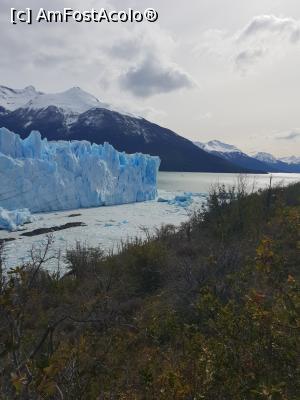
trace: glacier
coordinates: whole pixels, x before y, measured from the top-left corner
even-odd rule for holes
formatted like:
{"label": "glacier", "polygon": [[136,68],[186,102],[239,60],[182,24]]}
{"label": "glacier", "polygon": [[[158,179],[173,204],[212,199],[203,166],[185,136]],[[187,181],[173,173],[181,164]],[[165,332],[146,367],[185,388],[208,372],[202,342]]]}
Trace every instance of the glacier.
{"label": "glacier", "polygon": [[27,223],[30,223],[34,221],[34,218],[28,209],[21,209],[10,211],[0,207],[0,229],[8,230],[9,231],[13,232],[18,230],[20,226],[22,226]]}
{"label": "glacier", "polygon": [[160,163],[159,157],[152,156],[139,153],[129,154],[115,150],[110,144],[96,145],[86,141],[57,141],[53,142],[42,139],[39,132],[34,131],[25,139],[21,139],[19,135],[9,131],[5,128],[0,128],[0,207],[8,210],[27,209],[32,213],[93,207],[139,202],[156,199],[157,191],[157,176]]}

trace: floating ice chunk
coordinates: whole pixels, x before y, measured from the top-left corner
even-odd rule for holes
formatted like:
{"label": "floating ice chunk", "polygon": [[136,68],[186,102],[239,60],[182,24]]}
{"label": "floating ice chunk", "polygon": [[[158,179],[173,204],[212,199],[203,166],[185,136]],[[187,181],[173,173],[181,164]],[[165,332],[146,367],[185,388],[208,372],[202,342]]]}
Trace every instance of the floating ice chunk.
{"label": "floating ice chunk", "polygon": [[19,227],[24,225],[24,224],[32,222],[34,218],[28,209],[20,209],[12,211],[7,210],[1,207],[0,208],[0,229],[11,231],[15,231],[19,229]]}
{"label": "floating ice chunk", "polygon": [[27,208],[32,212],[38,212],[73,209],[138,202],[152,200],[157,196],[157,175],[160,162],[159,158],[139,153],[130,155],[116,151],[108,142],[103,145],[92,144],[86,141],[69,141],[48,142],[47,139],[42,140],[39,132],[32,132],[29,137],[23,140],[17,135],[4,128],[0,128],[0,206],[10,210],[22,208]]}
{"label": "floating ice chunk", "polygon": [[175,197],[172,204],[183,207],[185,207],[185,208],[189,206],[193,203],[193,200],[191,195],[188,195],[184,194],[186,195],[181,195],[175,196]]}
{"label": "floating ice chunk", "polygon": [[181,195],[176,195],[176,196],[172,198],[158,197],[157,201],[163,203],[168,203],[169,205],[173,205],[183,207],[185,208],[190,206],[193,202],[192,193],[185,193]]}
{"label": "floating ice chunk", "polygon": [[158,197],[157,202],[166,203],[167,203],[171,200],[162,197]]}

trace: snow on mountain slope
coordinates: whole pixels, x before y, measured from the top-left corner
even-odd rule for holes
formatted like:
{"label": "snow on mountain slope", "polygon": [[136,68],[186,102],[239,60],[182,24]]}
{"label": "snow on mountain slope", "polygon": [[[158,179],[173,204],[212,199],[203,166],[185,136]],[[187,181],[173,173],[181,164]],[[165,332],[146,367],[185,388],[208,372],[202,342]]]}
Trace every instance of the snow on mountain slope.
{"label": "snow on mountain slope", "polygon": [[294,156],[290,156],[292,157],[285,157],[278,159],[281,161],[286,163],[290,165],[293,164],[300,164],[300,157]]}
{"label": "snow on mountain slope", "polygon": [[70,123],[74,121],[75,117],[91,109],[98,108],[119,112],[122,114],[131,116],[136,118],[140,118],[138,116],[120,109],[112,107],[111,105],[101,102],[94,96],[86,92],[78,87],[74,87],[63,92],[50,94],[39,92],[32,86],[29,86],[24,89],[11,89],[4,86],[0,86],[0,106],[9,111],[14,111],[20,108],[32,110],[43,110],[51,106],[54,106],[61,110],[69,120],[66,122]]}
{"label": "snow on mountain slope", "polygon": [[144,201],[154,199],[156,195],[156,186],[157,174],[160,162],[159,158],[137,153],[130,155],[116,151],[108,142],[103,145],[92,144],[86,141],[72,141],[47,142],[47,139],[42,140],[39,132],[32,132],[29,137],[23,140],[17,135],[4,128],[0,128],[0,174],[1,178],[0,197],[0,207],[10,210],[27,208],[32,212],[74,209],[85,207],[120,204]]}
{"label": "snow on mountain slope", "polygon": [[0,106],[9,111],[13,111],[25,105],[29,102],[38,97],[43,95],[43,93],[36,91],[33,86],[29,86],[23,89],[12,89],[4,86],[0,86]]}
{"label": "snow on mountain slope", "polygon": [[100,102],[97,98],[86,92],[82,90],[78,87],[75,87],[63,92],[55,94],[41,94],[37,96],[32,99],[27,103],[23,105],[24,108],[37,109],[44,109],[52,105],[57,107],[69,113],[73,113],[80,114],[85,112],[93,108],[103,108],[110,109],[109,105]]}
{"label": "snow on mountain slope", "polygon": [[273,155],[265,152],[259,152],[252,156],[256,159],[260,161],[265,162],[269,164],[276,164],[278,161]]}
{"label": "snow on mountain slope", "polygon": [[272,168],[278,172],[289,173],[300,173],[300,163],[295,162],[291,162],[291,161],[295,161],[296,157],[289,157],[285,159],[289,161],[290,162],[283,161],[285,160],[283,159],[277,159],[272,155],[268,153],[261,153],[263,152],[256,154],[254,157],[258,160],[260,160],[265,163],[269,167],[269,171],[273,170],[272,169]]}
{"label": "snow on mountain slope", "polygon": [[236,146],[230,145],[222,142],[218,140],[213,140],[206,143],[196,142],[194,142],[197,146],[208,152],[231,153],[242,153]]}
{"label": "snow on mountain slope", "polygon": [[218,156],[235,164],[239,166],[256,172],[263,173],[271,170],[267,165],[256,159],[251,157],[244,153],[235,146],[233,145],[227,144],[217,140],[212,140],[207,143],[195,142],[196,145],[200,147],[204,150],[210,153]]}
{"label": "snow on mountain slope", "polygon": [[225,158],[230,158],[235,157],[239,155],[255,159],[263,163],[274,164],[282,162],[288,164],[300,164],[300,157],[292,156],[290,157],[276,158],[271,154],[265,152],[261,152],[255,153],[251,155],[244,153],[236,147],[236,146],[224,143],[218,140],[213,140],[206,143],[198,142],[194,142],[194,144],[206,151],[212,153],[219,153],[219,155]]}

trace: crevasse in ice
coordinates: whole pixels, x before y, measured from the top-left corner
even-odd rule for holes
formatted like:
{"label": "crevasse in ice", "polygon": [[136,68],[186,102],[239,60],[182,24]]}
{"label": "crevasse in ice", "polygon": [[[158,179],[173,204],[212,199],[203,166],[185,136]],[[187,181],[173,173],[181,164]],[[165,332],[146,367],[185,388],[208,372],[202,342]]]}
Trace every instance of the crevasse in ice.
{"label": "crevasse in ice", "polygon": [[157,175],[160,162],[160,158],[138,153],[130,155],[116,151],[110,144],[98,145],[85,141],[65,141],[49,142],[46,138],[42,140],[39,132],[33,132],[23,141],[20,136],[4,128],[0,128],[0,206],[8,210],[22,209],[26,208],[33,212],[40,212],[72,209],[146,201],[154,199],[157,193]]}

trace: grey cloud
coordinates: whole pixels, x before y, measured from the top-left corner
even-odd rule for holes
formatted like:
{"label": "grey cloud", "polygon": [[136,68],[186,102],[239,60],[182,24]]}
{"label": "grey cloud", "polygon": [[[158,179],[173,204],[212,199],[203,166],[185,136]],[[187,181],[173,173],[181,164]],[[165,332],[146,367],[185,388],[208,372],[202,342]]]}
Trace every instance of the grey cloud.
{"label": "grey cloud", "polygon": [[138,97],[148,97],[155,94],[161,93],[165,93],[184,88],[190,88],[195,85],[189,76],[174,65],[160,62],[154,58],[148,57],[139,65],[128,70],[125,74],[121,76],[120,81],[122,87],[128,90]]}
{"label": "grey cloud", "polygon": [[176,46],[176,43],[171,35],[166,31],[157,26],[151,28],[146,26],[139,28],[124,31],[123,36],[117,38],[105,47],[105,52],[109,55],[117,59],[121,59],[125,61],[130,61],[135,60],[135,62],[141,61],[142,58],[155,57],[156,54],[161,53],[166,57],[171,58],[172,53]]}
{"label": "grey cloud", "polygon": [[243,72],[245,72],[245,69],[250,65],[254,63],[264,56],[266,52],[264,49],[260,48],[255,48],[257,49],[250,49],[241,51],[236,57],[235,60],[236,66]]}
{"label": "grey cloud", "polygon": [[120,41],[111,45],[111,46],[106,49],[107,53],[113,56],[114,57],[123,59],[127,60],[131,60],[134,57],[138,56],[142,51],[141,44],[135,39],[137,38],[131,38],[133,39],[123,40],[125,41]]}
{"label": "grey cloud", "polygon": [[240,32],[238,36],[238,40],[244,40],[248,38],[253,38],[260,34],[272,33],[281,34],[287,34],[289,38],[292,43],[298,42],[300,39],[300,21],[296,20],[292,18],[283,18],[277,17],[273,15],[263,15],[254,17],[244,29]]}
{"label": "grey cloud", "polygon": [[300,132],[294,131],[292,131],[292,132],[278,136],[277,139],[280,140],[292,140],[299,139],[300,137]]}
{"label": "grey cloud", "polygon": [[238,50],[238,52],[234,59],[236,67],[244,74],[246,73],[247,69],[261,59],[267,54],[272,53],[276,46],[281,45],[277,40],[277,44],[273,39],[275,35],[282,40],[288,41],[292,44],[295,44],[300,41],[300,21],[292,18],[283,18],[272,15],[262,15],[252,18],[250,21],[244,28],[235,34],[233,40]]}

